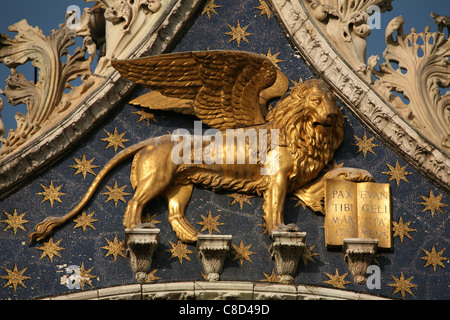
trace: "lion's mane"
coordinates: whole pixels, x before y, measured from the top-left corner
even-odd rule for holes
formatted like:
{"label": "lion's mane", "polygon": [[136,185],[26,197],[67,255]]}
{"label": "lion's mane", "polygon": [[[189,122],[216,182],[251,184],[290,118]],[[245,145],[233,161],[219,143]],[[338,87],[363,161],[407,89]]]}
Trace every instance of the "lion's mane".
{"label": "lion's mane", "polygon": [[339,110],[338,120],[326,134],[314,127],[309,111],[305,104],[308,95],[313,87],[317,87],[324,92],[332,90],[322,80],[312,79],[305,82],[293,88],[289,96],[280,101],[274,108],[269,111],[266,119],[272,128],[280,129],[280,146],[283,142],[294,159],[294,169],[290,176],[290,181],[289,192],[292,192],[316,177],[321,170],[332,158],[336,149],[339,147],[343,140],[343,116]]}

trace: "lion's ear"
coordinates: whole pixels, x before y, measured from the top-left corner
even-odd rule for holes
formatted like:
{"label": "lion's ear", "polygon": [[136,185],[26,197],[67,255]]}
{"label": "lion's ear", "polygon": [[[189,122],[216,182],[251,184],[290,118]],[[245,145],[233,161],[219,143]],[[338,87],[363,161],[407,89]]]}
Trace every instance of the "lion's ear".
{"label": "lion's ear", "polygon": [[291,93],[292,96],[300,100],[301,101],[305,100],[306,96],[310,89],[309,88],[305,83],[302,83],[302,84],[295,86]]}

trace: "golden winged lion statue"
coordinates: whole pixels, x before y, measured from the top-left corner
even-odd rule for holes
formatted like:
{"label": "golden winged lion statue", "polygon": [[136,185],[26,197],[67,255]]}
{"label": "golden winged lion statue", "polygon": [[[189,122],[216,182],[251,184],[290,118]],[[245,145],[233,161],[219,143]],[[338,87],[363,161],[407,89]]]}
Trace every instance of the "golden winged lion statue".
{"label": "golden winged lion statue", "polygon": [[[224,140],[237,130],[245,135],[251,131],[272,141],[263,157],[259,154],[255,161],[249,161],[255,150],[261,150],[262,139],[258,140],[259,145],[254,148],[255,141],[247,138],[241,146],[228,143],[222,148],[211,148],[215,161],[174,161],[174,154],[179,158],[188,159],[195,154],[195,139],[174,138],[173,134],[148,139],[125,149],[112,158],[100,171],[84,196],[72,211],[62,217],[49,217],[36,226],[36,231],[29,236],[31,241],[42,241],[57,227],[69,220],[79,213],[93,195],[105,175],[121,162],[134,155],[130,179],[135,193],[128,203],[123,222],[124,227],[130,229],[140,224],[143,207],[154,197],[163,196],[167,201],[169,213],[168,219],[178,238],[187,243],[196,241],[198,232],[187,220],[184,213],[191,196],[194,184],[210,189],[255,194],[263,197],[263,216],[270,235],[274,229],[284,225],[283,214],[285,200],[288,193],[297,197],[313,210],[323,212],[322,200],[325,179],[341,179],[357,181],[369,181],[373,179],[368,171],[350,168],[340,168],[332,170],[317,178],[322,169],[332,160],[335,151],[343,141],[343,116],[336,103],[332,90],[321,80],[312,79],[296,85],[287,93],[289,85],[287,78],[267,57],[249,52],[235,51],[206,51],[174,53],[112,62],[113,67],[123,76],[152,90],[130,102],[153,109],[170,110],[196,116],[206,125],[217,130],[221,134],[214,137]],[[266,102],[274,97],[282,97],[276,106],[267,111]],[[200,145],[200,151],[205,151],[213,139],[203,139]],[[230,158],[234,160],[245,151],[244,161],[224,161]]]}

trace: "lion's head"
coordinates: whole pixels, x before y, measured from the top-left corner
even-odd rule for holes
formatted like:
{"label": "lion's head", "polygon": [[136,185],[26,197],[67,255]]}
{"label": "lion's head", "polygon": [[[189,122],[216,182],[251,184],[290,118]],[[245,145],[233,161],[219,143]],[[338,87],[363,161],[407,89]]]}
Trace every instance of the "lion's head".
{"label": "lion's head", "polygon": [[336,103],[332,90],[322,80],[312,79],[294,87],[289,96],[280,101],[268,114],[267,121],[271,122],[271,126],[280,130],[280,138],[287,146],[295,161],[295,168],[290,177],[291,183],[291,188],[297,188],[313,179],[332,158],[335,151],[343,141],[343,116]]}

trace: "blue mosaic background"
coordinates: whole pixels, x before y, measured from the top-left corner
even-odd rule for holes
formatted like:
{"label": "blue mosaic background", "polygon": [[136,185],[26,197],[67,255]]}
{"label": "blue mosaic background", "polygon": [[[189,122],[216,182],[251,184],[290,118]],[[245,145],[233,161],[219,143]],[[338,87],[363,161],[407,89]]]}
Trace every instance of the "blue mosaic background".
{"label": "blue mosaic background", "polygon": [[[133,113],[142,109],[126,103],[146,91],[139,87],[94,130],[56,163],[0,203],[0,299],[33,299],[107,287],[137,283],[128,260],[121,255],[113,256],[105,247],[116,238],[120,242],[124,240],[122,221],[126,203],[120,200],[116,207],[103,193],[117,181],[119,187],[126,185],[124,192],[133,193],[129,179],[131,160],[122,163],[106,177],[85,209],[88,214],[94,212],[94,228],[74,228],[75,222],[68,223],[54,233],[52,239],[61,249],[51,262],[48,256],[42,257],[42,243],[29,245],[28,236],[36,224],[48,216],[62,216],[75,206],[94,179],[94,175],[88,173],[85,179],[70,166],[76,165],[74,158],[81,159],[84,154],[87,160],[94,158],[92,165],[104,166],[116,153],[112,147],[105,149],[107,142],[100,140],[108,137],[105,131],[125,133],[125,147],[149,137],[162,135],[180,128],[192,129],[195,118],[168,112],[153,112],[157,122],[138,121],[140,116]],[[375,145],[365,156],[359,151],[356,138],[371,137],[375,135],[360,124],[348,108],[341,103],[345,117],[345,141],[335,155],[336,164],[365,169],[372,173],[378,183],[390,182],[392,198],[392,222],[399,222],[400,217],[413,230],[402,240],[395,235],[393,251],[381,253],[377,259],[381,272],[381,289],[369,289],[364,285],[354,284],[350,272],[345,277],[345,289],[397,299],[449,299],[449,288],[448,258],[439,260],[445,267],[437,265],[436,270],[423,259],[434,246],[436,253],[444,250],[440,257],[449,257],[449,202],[448,190],[441,190],[425,179],[393,151],[376,138],[371,142]],[[313,72],[300,57],[284,35],[274,15],[260,15],[262,0],[216,1],[215,13],[203,14],[201,10],[184,36],[173,48],[173,52],[213,49],[241,50],[267,54],[268,50],[280,60],[278,66],[293,81],[315,77]],[[263,234],[262,199],[255,196],[249,199],[251,205],[244,203],[241,209],[226,192],[217,193],[196,187],[186,211],[187,219],[200,230],[201,215],[206,217],[210,211],[213,217],[220,215],[220,234],[232,234],[234,245],[239,246],[241,241],[252,253],[242,264],[237,260],[227,259],[220,279],[226,281],[265,281],[275,267],[268,250],[271,241],[267,234]],[[295,223],[302,231],[307,232],[306,244],[312,250],[314,262],[301,263],[294,283],[331,287],[326,281],[337,272],[341,276],[349,272],[341,251],[328,251],[324,245],[324,217],[300,206],[296,206],[297,201],[288,197],[285,209],[285,223]],[[190,260],[173,258],[168,250],[178,241],[167,220],[168,212],[164,201],[156,199],[146,206],[147,216],[156,214],[157,227],[161,229],[160,243],[153,265],[155,282],[162,282],[202,280],[202,267],[196,253],[195,245],[188,245]],[[60,282],[68,265],[83,265],[92,277],[91,285],[85,284],[83,289],[70,289]],[[52,207],[39,193],[44,191],[41,185],[48,187],[51,183],[65,193]],[[395,167],[397,161],[410,174],[406,176],[407,181],[389,181],[388,164]],[[22,225],[27,230],[8,228],[6,213],[12,215],[15,210],[28,222]],[[242,28],[246,27],[248,42],[241,40],[239,46],[227,33],[239,23]],[[431,191],[435,197],[442,196],[440,211],[425,210],[424,197],[429,198]],[[8,273],[16,267],[27,278],[15,288],[8,281]],[[413,286],[403,295],[393,286],[402,274]],[[124,195],[125,200],[129,201],[132,195]],[[93,168],[97,174],[101,168]]]}

